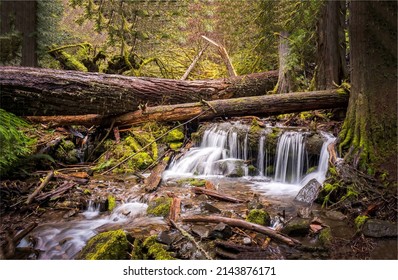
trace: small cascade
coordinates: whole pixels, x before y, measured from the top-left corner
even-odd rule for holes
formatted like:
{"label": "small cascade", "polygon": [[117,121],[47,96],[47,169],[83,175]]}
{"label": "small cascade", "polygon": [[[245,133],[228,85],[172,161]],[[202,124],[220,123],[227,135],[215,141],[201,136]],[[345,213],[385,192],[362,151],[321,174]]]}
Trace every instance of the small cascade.
{"label": "small cascade", "polygon": [[[113,225],[117,224],[122,226],[127,223],[134,223],[139,227],[142,222],[140,219],[146,219],[148,223],[160,223],[153,219],[159,219],[146,216],[147,205],[139,202],[129,202],[116,207],[110,215],[106,216],[100,216],[97,212],[97,207],[91,202],[88,209],[82,215],[87,219],[62,222],[47,223],[40,225],[33,230],[30,235],[34,237],[36,241],[35,248],[43,252],[39,255],[39,259],[71,259],[75,258],[77,253],[83,248],[89,239],[98,233],[97,229],[107,225]],[[25,247],[30,245],[28,239],[23,239],[18,246]],[[97,216],[93,216],[92,213],[97,213]]]}
{"label": "small cascade", "polygon": [[295,184],[299,182],[303,175],[305,166],[306,152],[303,133],[289,131],[282,134],[278,141],[277,148],[275,170],[275,181],[279,182]]}
{"label": "small cascade", "polygon": [[88,202],[88,206],[85,212],[82,213],[85,218],[87,219],[91,219],[98,216],[100,212],[100,205],[95,203],[95,202],[91,200]]}
{"label": "small cascade", "polygon": [[268,162],[268,157],[267,159],[268,152],[267,154],[264,145],[265,147],[265,136],[263,135],[262,134],[259,140],[259,144],[257,160],[257,165],[259,173],[259,176],[267,176],[265,167],[265,163]]}
{"label": "small cascade", "polygon": [[226,126],[222,125],[215,125],[209,129],[205,130],[200,146],[192,149],[185,154],[180,160],[171,164],[171,168],[165,173],[170,176],[176,175],[179,176],[205,175],[204,176],[218,175],[233,176],[243,176],[248,174],[248,169],[246,163],[249,151],[248,144],[248,131],[249,127],[244,125]]}

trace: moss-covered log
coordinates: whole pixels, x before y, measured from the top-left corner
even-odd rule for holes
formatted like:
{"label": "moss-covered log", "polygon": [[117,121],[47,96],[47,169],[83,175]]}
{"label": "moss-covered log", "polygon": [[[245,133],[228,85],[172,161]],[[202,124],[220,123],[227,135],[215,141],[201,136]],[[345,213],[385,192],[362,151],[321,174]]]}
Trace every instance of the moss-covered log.
{"label": "moss-covered log", "polygon": [[225,79],[188,81],[156,78],[132,77],[117,75],[33,68],[13,67],[0,67],[0,107],[17,115],[79,115],[86,114],[115,115],[135,111],[141,106],[153,106],[163,104],[174,104],[220,99],[247,96],[263,95],[275,86],[277,79],[277,71],[252,74]]}

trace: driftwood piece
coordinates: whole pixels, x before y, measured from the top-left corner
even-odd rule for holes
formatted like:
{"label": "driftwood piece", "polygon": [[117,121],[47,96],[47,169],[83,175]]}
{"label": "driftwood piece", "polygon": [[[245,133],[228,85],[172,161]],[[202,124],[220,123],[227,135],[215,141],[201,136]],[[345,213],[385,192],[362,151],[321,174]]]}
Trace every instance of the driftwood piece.
{"label": "driftwood piece", "polygon": [[58,197],[63,194],[70,189],[75,186],[76,186],[76,183],[70,182],[66,182],[54,190],[49,192],[44,193],[36,197],[36,198],[38,201],[42,201],[48,199],[52,199]]}
{"label": "driftwood piece", "polygon": [[70,181],[73,181],[80,184],[86,184],[90,181],[89,180],[88,178],[83,178],[71,175],[67,175],[62,173],[56,172],[54,176],[54,177],[59,178]]}
{"label": "driftwood piece", "polygon": [[145,191],[147,192],[151,192],[155,191],[158,187],[160,183],[162,178],[162,174],[167,167],[172,152],[168,152],[152,170],[150,176],[146,179],[144,184],[145,186]]}
{"label": "driftwood piece", "polygon": [[41,191],[50,181],[53,177],[54,175],[54,171],[50,171],[45,178],[41,183],[37,189],[28,197],[25,203],[28,204],[30,204],[32,201]]}
{"label": "driftwood piece", "polygon": [[294,239],[284,235],[270,228],[259,225],[242,220],[230,218],[215,216],[191,216],[193,217],[182,218],[183,222],[199,222],[218,223],[222,222],[231,226],[244,228],[247,229],[262,233],[276,240],[284,243],[290,246],[293,246],[301,244],[300,241]]}
{"label": "driftwood piece", "polygon": [[237,97],[259,95],[273,89],[276,84],[278,76],[277,71],[266,72],[240,76],[227,79],[185,81],[179,80],[144,77],[134,77],[95,73],[24,67],[7,67],[0,67],[0,92],[1,108],[18,115],[25,116],[74,115],[97,114],[107,116],[121,114],[137,110],[140,105],[155,106],[161,104],[172,104],[192,102]]}
{"label": "driftwood piece", "polygon": [[192,191],[196,194],[203,194],[216,198],[220,200],[237,203],[242,203],[246,201],[239,199],[229,196],[219,193],[219,192],[204,188],[198,187],[191,187]]}

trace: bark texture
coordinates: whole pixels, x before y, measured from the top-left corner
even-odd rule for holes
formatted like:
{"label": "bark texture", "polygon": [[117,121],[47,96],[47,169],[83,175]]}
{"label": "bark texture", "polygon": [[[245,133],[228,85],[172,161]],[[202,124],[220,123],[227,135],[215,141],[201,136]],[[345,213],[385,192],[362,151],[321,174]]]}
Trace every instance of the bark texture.
{"label": "bark texture", "polygon": [[336,84],[340,84],[343,79],[347,77],[346,57],[345,50],[346,52],[345,33],[344,29],[345,27],[346,1],[325,1],[321,11],[321,15],[318,24],[318,38],[317,55],[318,59],[317,63],[316,80],[316,89],[321,90],[334,88]]}
{"label": "bark texture", "polygon": [[347,115],[340,136],[343,140],[340,147],[351,152],[346,157],[350,159],[356,164],[360,163],[363,169],[370,165],[376,168],[381,167],[388,170],[391,175],[397,173],[397,46],[397,1],[351,1],[350,35],[351,69],[351,91]]}
{"label": "bark texture", "polygon": [[[291,93],[280,95],[271,95],[247,97],[200,102],[148,107],[144,110],[139,110],[121,115],[115,118],[115,125],[130,125],[142,123],[150,121],[168,122],[175,121],[186,121],[196,117],[200,120],[206,120],[218,117],[227,117],[251,115],[263,116],[277,114],[306,111],[310,110],[336,108],[346,108],[349,98],[347,94],[339,94],[334,90],[295,93]],[[31,116],[26,119],[32,122],[49,122],[55,125],[65,125],[78,124],[82,121],[87,125],[100,124],[105,118],[99,115],[88,115],[86,116]]]}
{"label": "bark texture", "polygon": [[237,97],[262,95],[275,86],[278,73],[275,71],[253,74],[226,79],[189,81],[155,78],[131,77],[105,74],[32,68],[10,67],[0,67],[0,107],[17,115],[80,115],[85,114],[116,115],[137,110],[140,105],[154,106],[162,104],[175,104],[193,102],[203,100],[211,100]]}

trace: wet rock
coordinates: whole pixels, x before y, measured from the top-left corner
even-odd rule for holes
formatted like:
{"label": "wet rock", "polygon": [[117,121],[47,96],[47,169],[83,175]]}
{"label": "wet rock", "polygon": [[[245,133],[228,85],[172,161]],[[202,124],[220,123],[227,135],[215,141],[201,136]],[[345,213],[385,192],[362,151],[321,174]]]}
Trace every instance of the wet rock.
{"label": "wet rock", "polygon": [[224,223],[221,222],[215,226],[209,235],[210,238],[214,238],[227,239],[233,235],[232,228]]}
{"label": "wet rock", "polygon": [[200,205],[202,211],[208,211],[210,213],[221,213],[221,210],[214,206],[206,202],[205,202]]}
{"label": "wet rock", "polygon": [[262,203],[261,203],[259,194],[255,194],[257,193],[253,194],[253,198],[247,203],[247,207],[249,210],[256,209],[260,209],[264,208],[264,204],[263,206]]}
{"label": "wet rock", "polygon": [[120,260],[127,259],[128,255],[127,256],[128,248],[128,243],[125,232],[122,230],[115,231],[110,231],[99,234],[91,238],[87,244],[80,253],[77,259],[84,260]]}
{"label": "wet rock", "polygon": [[247,237],[243,238],[243,244],[246,245],[250,245],[252,242],[251,238]]}
{"label": "wet rock", "polygon": [[314,134],[306,138],[305,142],[307,152],[310,154],[315,155],[319,155],[324,141],[321,135],[319,134]]}
{"label": "wet rock", "polygon": [[71,209],[71,210],[64,214],[63,217],[65,219],[69,218],[76,215],[79,211],[76,209]]}
{"label": "wet rock", "polygon": [[397,224],[388,221],[376,219],[368,219],[365,223],[363,227],[362,231],[365,236],[372,237],[380,238],[383,237],[396,237],[397,235]]}
{"label": "wet rock", "polygon": [[294,217],[282,230],[282,232],[290,236],[303,236],[309,233],[310,225],[310,221],[307,219],[300,218],[298,217]]}
{"label": "wet rock", "polygon": [[327,211],[325,214],[325,216],[332,220],[341,221],[347,218],[344,214],[338,211]]}
{"label": "wet rock", "polygon": [[207,227],[198,225],[194,225],[191,229],[192,232],[196,234],[201,238],[208,238],[210,233],[210,231]]}
{"label": "wet rock", "polygon": [[311,209],[308,207],[301,207],[303,208],[299,208],[297,212],[297,216],[301,218],[307,219],[311,217],[313,215]]}
{"label": "wet rock", "polygon": [[151,201],[148,206],[147,210],[147,214],[149,215],[160,216],[164,217],[168,216],[170,210],[170,206],[172,201],[172,198],[168,197],[160,197]]}
{"label": "wet rock", "polygon": [[315,179],[312,179],[300,190],[295,198],[296,201],[305,202],[303,203],[311,204],[317,197],[322,187],[320,183]]}
{"label": "wet rock", "polygon": [[157,237],[157,241],[160,243],[168,245],[171,245],[173,241],[172,237],[167,233],[167,232],[163,231],[159,233]]}

